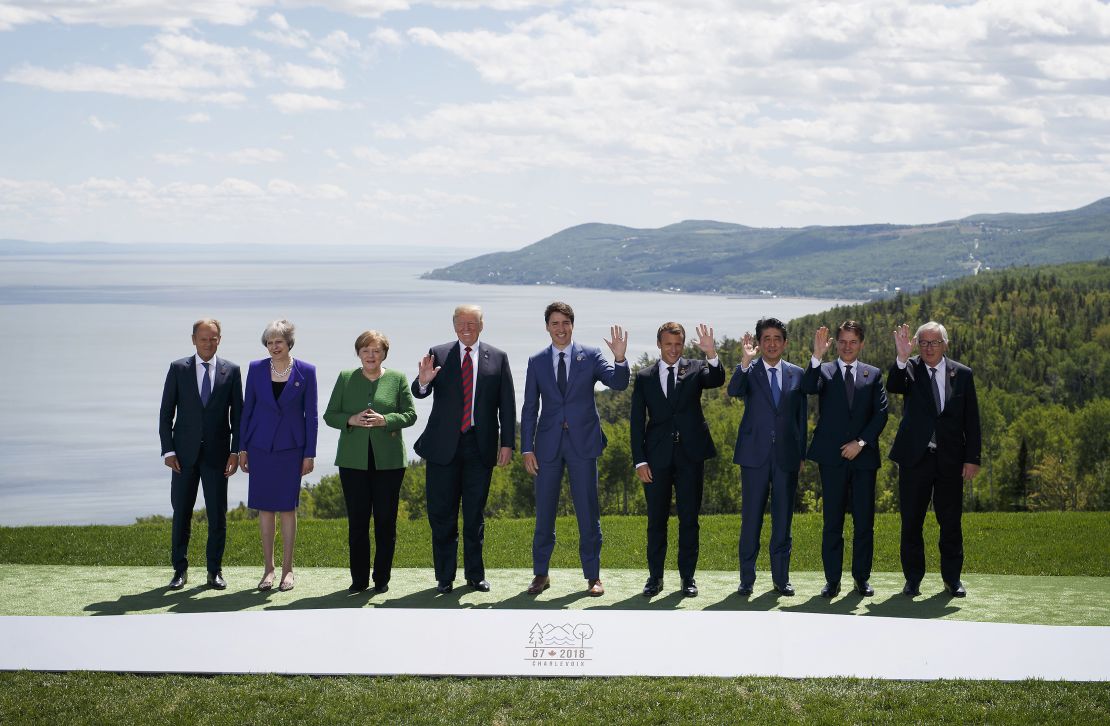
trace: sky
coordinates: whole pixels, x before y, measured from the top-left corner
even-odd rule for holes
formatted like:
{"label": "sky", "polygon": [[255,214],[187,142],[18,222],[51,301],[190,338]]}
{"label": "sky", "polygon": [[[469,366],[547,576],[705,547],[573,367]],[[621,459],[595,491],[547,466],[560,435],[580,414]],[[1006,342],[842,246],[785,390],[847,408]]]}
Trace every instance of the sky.
{"label": "sky", "polygon": [[515,249],[579,223],[602,222],[652,228],[688,219],[710,219],[764,227],[943,221],[981,212],[1034,212],[1076,208],[1110,194],[1110,5],[1092,0],[870,1],[554,0],[0,0],[0,238],[58,241],[205,243],[432,245],[476,251]]}

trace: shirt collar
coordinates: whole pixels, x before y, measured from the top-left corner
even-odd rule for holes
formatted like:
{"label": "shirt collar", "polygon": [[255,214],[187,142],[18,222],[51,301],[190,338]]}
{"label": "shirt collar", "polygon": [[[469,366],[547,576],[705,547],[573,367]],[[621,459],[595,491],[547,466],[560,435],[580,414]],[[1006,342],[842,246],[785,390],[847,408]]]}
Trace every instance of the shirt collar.
{"label": "shirt collar", "polygon": [[213,370],[218,357],[215,354],[210,361],[204,361],[199,355],[195,353],[194,358],[195,364],[199,370],[204,370],[203,366],[202,364],[206,362],[210,364],[209,371]]}
{"label": "shirt collar", "polygon": [[[460,354],[460,358],[465,355],[466,347],[461,340],[457,340],[458,349]],[[479,341],[477,341],[471,346],[472,352],[476,353],[479,345]]]}

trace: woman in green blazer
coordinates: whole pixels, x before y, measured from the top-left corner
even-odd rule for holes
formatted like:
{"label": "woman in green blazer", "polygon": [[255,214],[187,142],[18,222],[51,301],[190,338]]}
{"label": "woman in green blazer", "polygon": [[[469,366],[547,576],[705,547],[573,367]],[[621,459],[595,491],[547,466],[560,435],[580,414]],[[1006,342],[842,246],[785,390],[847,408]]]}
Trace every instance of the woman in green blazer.
{"label": "woman in green blazer", "polygon": [[366,590],[371,580],[369,530],[370,516],[374,518],[376,552],[372,576],[375,592],[387,592],[395,547],[399,494],[405,471],[406,451],[400,429],[414,425],[417,418],[408,382],[401,372],[381,366],[389,351],[389,339],[379,331],[369,330],[359,335],[354,346],[362,367],[340,373],[323,416],[325,424],[341,431],[335,463],[338,467],[347,510],[352,583],[348,591],[354,593]]}

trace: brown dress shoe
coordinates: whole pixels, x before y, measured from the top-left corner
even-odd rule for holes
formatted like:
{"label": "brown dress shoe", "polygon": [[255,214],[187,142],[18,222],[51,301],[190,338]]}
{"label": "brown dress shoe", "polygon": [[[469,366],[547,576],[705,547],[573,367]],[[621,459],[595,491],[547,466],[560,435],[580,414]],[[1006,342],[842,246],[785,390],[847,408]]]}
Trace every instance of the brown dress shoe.
{"label": "brown dress shoe", "polygon": [[538,595],[550,587],[550,581],[549,576],[544,575],[542,576],[536,575],[527,589],[527,594],[534,595]]}
{"label": "brown dress shoe", "polygon": [[596,597],[604,595],[605,591],[604,587],[600,579],[592,579],[588,581],[588,587],[587,592],[589,596]]}

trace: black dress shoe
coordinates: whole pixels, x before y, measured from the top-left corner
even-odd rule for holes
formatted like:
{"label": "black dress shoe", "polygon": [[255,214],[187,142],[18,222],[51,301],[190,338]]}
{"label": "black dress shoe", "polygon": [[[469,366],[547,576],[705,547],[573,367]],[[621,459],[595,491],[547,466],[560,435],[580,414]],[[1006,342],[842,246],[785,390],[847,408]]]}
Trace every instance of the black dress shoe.
{"label": "black dress shoe", "polygon": [[698,594],[698,589],[694,578],[687,579],[683,579],[681,593],[686,597],[696,597]]}
{"label": "black dress shoe", "polygon": [[439,582],[436,587],[436,591],[442,594],[446,594],[452,592],[453,588],[453,584],[449,582]]}
{"label": "black dress shoe", "polygon": [[918,583],[907,581],[902,591],[903,595],[910,597],[915,597],[921,595]]}
{"label": "black dress shoe", "polygon": [[791,597],[795,595],[795,591],[793,587],[790,583],[786,583],[781,586],[777,584],[774,585],[774,590],[782,596]]}
{"label": "black dress shoe", "polygon": [[208,572],[207,585],[211,588],[218,590],[224,590],[227,588],[227,584],[222,574],[222,570],[215,572]]}
{"label": "black dress shoe", "polygon": [[364,591],[369,588],[369,583],[357,583],[359,584],[352,583],[348,588],[348,594],[356,594]]}
{"label": "black dress shoe", "polygon": [[175,571],[175,572],[168,586],[172,590],[181,590],[187,582],[187,570]]}
{"label": "black dress shoe", "polygon": [[840,593],[841,587],[840,582],[835,583],[826,583],[820,591],[820,596],[824,598],[831,599],[835,597]]}
{"label": "black dress shoe", "polygon": [[488,581],[483,579],[477,581],[473,580],[467,580],[467,585],[477,591],[482,592],[490,592],[490,585]]}
{"label": "black dress shoe", "polygon": [[753,586],[741,583],[737,590],[737,594],[743,597],[747,597],[753,595]]}
{"label": "black dress shoe", "polygon": [[389,588],[388,583],[382,583],[378,584],[374,584],[373,588],[376,593],[383,593],[388,592]]}
{"label": "black dress shoe", "polygon": [[958,580],[953,583],[945,583],[944,585],[945,589],[951,597],[960,598],[966,597],[966,590],[961,581]]}
{"label": "black dress shoe", "polygon": [[874,596],[875,592],[873,588],[868,581],[857,581],[855,583],[855,591],[861,596],[869,597]]}
{"label": "black dress shoe", "polygon": [[644,586],[642,593],[645,597],[655,596],[661,592],[663,585],[663,579],[649,576]]}

